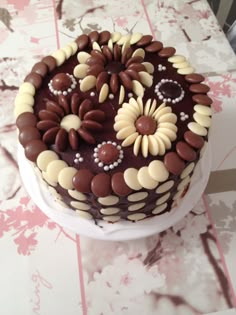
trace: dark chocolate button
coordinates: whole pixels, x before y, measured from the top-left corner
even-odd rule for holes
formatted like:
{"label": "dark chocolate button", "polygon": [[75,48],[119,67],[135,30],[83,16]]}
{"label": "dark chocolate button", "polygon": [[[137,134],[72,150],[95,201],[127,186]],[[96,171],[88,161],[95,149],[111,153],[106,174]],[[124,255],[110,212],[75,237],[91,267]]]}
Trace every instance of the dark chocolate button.
{"label": "dark chocolate button", "polygon": [[32,69],[31,72],[34,72],[38,74],[43,77],[48,73],[48,66],[43,62],[39,62],[35,64]]}
{"label": "dark chocolate button", "polygon": [[99,58],[105,63],[106,63],[106,59],[102,52],[98,50],[94,49],[96,50],[92,50],[90,54],[92,54],[90,55],[98,58]]}
{"label": "dark chocolate button", "polygon": [[186,131],[184,134],[184,138],[186,142],[194,148],[199,149],[201,149],[203,147],[204,143],[204,139],[200,136],[196,134],[191,131]]}
{"label": "dark chocolate button", "polygon": [[66,130],[62,128],[57,132],[57,134],[55,140],[56,149],[59,151],[65,151],[68,145],[68,135]]}
{"label": "dark chocolate button", "polygon": [[72,113],[76,115],[78,114],[78,110],[80,101],[79,95],[77,93],[73,93],[71,99],[71,109]]}
{"label": "dark chocolate button", "polygon": [[54,121],[48,120],[41,120],[43,121],[39,121],[37,124],[37,128],[42,131],[47,131],[47,130],[58,126],[58,123]]}
{"label": "dark chocolate button", "polygon": [[69,114],[70,112],[69,104],[66,97],[65,96],[61,94],[60,96],[59,94],[58,101],[59,105],[62,107],[65,113],[65,114]]}
{"label": "dark chocolate button", "polygon": [[193,73],[185,76],[185,80],[190,83],[199,83],[205,80],[204,76],[201,75],[196,73]]}
{"label": "dark chocolate button", "polygon": [[157,122],[152,117],[143,115],[138,118],[135,124],[135,126],[138,132],[142,135],[150,135],[155,133],[157,126]]}
{"label": "dark chocolate button", "polygon": [[80,169],[74,176],[72,180],[74,186],[77,191],[84,193],[90,193],[91,191],[91,183],[92,179],[94,176],[92,172],[88,169]]}
{"label": "dark chocolate button", "polygon": [[41,137],[40,133],[38,129],[32,126],[26,126],[22,128],[19,134],[19,142],[25,147],[28,142],[35,139],[40,139]]}
{"label": "dark chocolate button", "polygon": [[103,46],[102,49],[102,51],[107,60],[107,61],[111,61],[113,57],[113,56],[108,46]]}
{"label": "dark chocolate button", "polygon": [[113,94],[116,94],[119,88],[119,86],[118,75],[115,73],[114,72],[111,76],[110,81],[110,87]]}
{"label": "dark chocolate button", "polygon": [[36,116],[32,113],[28,112],[24,112],[18,116],[16,121],[16,125],[20,131],[23,127],[28,126],[36,126],[37,122],[37,120]]}
{"label": "dark chocolate button", "polygon": [[38,115],[41,121],[42,120],[51,120],[56,122],[60,122],[60,118],[58,116],[55,112],[52,112],[48,110],[42,110],[40,111],[39,111]]}
{"label": "dark chocolate button", "polygon": [[111,194],[112,190],[111,189],[111,179],[110,175],[103,173],[101,173],[94,176],[91,183],[91,189],[94,195],[98,197],[105,197]]}
{"label": "dark chocolate button", "polygon": [[104,71],[105,72],[101,72],[98,76],[96,82],[96,87],[97,91],[100,91],[102,87],[105,83],[108,83],[109,77],[108,73]]}
{"label": "dark chocolate button", "polygon": [[192,97],[193,101],[199,104],[204,105],[211,105],[212,103],[213,102],[211,98],[206,95],[202,94],[197,94]]}
{"label": "dark chocolate button", "polygon": [[37,139],[35,140],[31,140],[30,143],[29,141],[25,147],[25,155],[30,161],[34,162],[36,161],[39,154],[43,151],[47,150],[47,146],[45,145],[43,141]]}
{"label": "dark chocolate button", "polygon": [[43,137],[43,141],[44,143],[49,145],[55,143],[55,139],[57,134],[60,129],[59,125],[58,127],[54,127],[49,129],[44,133]]}
{"label": "dark chocolate button", "polygon": [[50,72],[54,70],[56,67],[57,66],[55,58],[52,56],[47,56],[43,58],[42,61],[43,62],[47,65]]}
{"label": "dark chocolate button", "polygon": [[97,110],[92,110],[86,113],[84,117],[85,120],[93,120],[99,122],[103,122],[105,119],[105,114],[102,110],[96,109]]}
{"label": "dark chocolate button", "polygon": [[89,111],[93,109],[93,105],[91,101],[89,99],[85,99],[81,104],[79,108],[79,116],[81,120],[83,119],[85,114]]}
{"label": "dark chocolate button", "polygon": [[143,37],[136,43],[137,47],[140,47],[148,45],[152,40],[153,38],[153,36],[149,35],[143,35],[145,36],[141,36]]}
{"label": "dark chocolate button", "polygon": [[78,50],[80,51],[84,50],[87,46],[89,42],[89,37],[87,35],[83,34],[79,36],[76,40],[76,42],[78,46]]}
{"label": "dark chocolate button", "polygon": [[119,45],[117,44],[115,44],[113,50],[114,59],[115,61],[119,61],[121,57],[121,49]]}
{"label": "dark chocolate button", "polygon": [[46,104],[46,108],[47,110],[55,113],[61,117],[65,116],[64,115],[64,109],[63,111],[62,107],[58,106],[59,105],[55,102],[51,101],[47,101]]}
{"label": "dark chocolate button", "polygon": [[158,54],[160,57],[164,57],[166,58],[170,57],[174,55],[176,51],[175,48],[171,47],[166,47],[162,49],[161,49]]}
{"label": "dark chocolate button", "polygon": [[42,84],[42,77],[38,74],[33,72],[33,73],[28,74],[25,79],[24,82],[28,82],[32,84],[36,89],[40,88],[40,87]]}
{"label": "dark chocolate button", "polygon": [[181,141],[176,144],[176,150],[178,155],[183,159],[187,161],[192,161],[196,160],[197,156],[196,152],[185,142]]}
{"label": "dark chocolate button", "polygon": [[83,129],[83,128],[88,130],[95,131],[101,131],[103,128],[103,126],[99,123],[95,121],[91,120],[83,120],[81,124],[81,128]]}
{"label": "dark chocolate button", "polygon": [[52,80],[52,85],[55,90],[62,91],[66,90],[70,87],[72,82],[71,83],[71,78],[65,73],[59,73],[55,75]]}
{"label": "dark chocolate button", "polygon": [[143,62],[143,58],[140,56],[135,56],[131,58],[126,62],[125,66],[126,66],[127,69],[132,63],[139,63]]}
{"label": "dark chocolate button", "polygon": [[151,52],[152,53],[160,51],[163,47],[163,44],[161,42],[157,41],[153,41],[150,45],[146,46],[145,49],[147,52]]}
{"label": "dark chocolate button", "polygon": [[177,155],[178,154],[174,152],[170,152],[166,154],[164,158],[164,163],[166,167],[169,172],[175,175],[180,175],[183,170],[185,166],[185,164],[183,160]]}
{"label": "dark chocolate button", "polygon": [[89,57],[86,61],[86,64],[92,66],[92,65],[96,65],[99,64],[103,66],[104,65],[104,61],[100,58],[95,56],[93,56]]}
{"label": "dark chocolate button", "polygon": [[102,31],[99,36],[99,44],[102,45],[107,44],[111,36],[110,32],[108,31]]}
{"label": "dark chocolate button", "polygon": [[128,76],[129,74],[129,77],[133,80],[141,81],[140,80],[140,78],[138,72],[135,71],[131,69],[127,69],[125,72]]}
{"label": "dark chocolate button", "polygon": [[119,151],[114,145],[110,144],[105,144],[100,148],[99,148],[98,152],[98,156],[99,160],[105,164],[109,164],[114,162],[118,159],[119,155]]}
{"label": "dark chocolate button", "polygon": [[119,77],[122,83],[126,89],[126,90],[131,91],[132,89],[132,82],[129,76],[122,71],[119,73]]}
{"label": "dark chocolate button", "polygon": [[120,196],[125,196],[131,193],[132,191],[133,190],[129,188],[125,182],[123,173],[121,172],[116,172],[118,173],[113,174],[111,181],[112,188],[114,192],[115,193]]}
{"label": "dark chocolate button", "polygon": [[162,94],[164,96],[167,98],[171,98],[173,99],[177,98],[181,95],[182,91],[180,86],[177,84],[173,82],[165,82],[160,86],[159,90]]}
{"label": "dark chocolate button", "polygon": [[121,58],[121,62],[122,64],[126,64],[127,60],[129,60],[131,57],[133,53],[133,49],[130,47],[129,47],[125,49],[123,53]]}
{"label": "dark chocolate button", "polygon": [[70,145],[73,150],[78,150],[79,146],[79,138],[78,134],[74,128],[71,128],[69,132],[69,141]]}
{"label": "dark chocolate button", "polygon": [[82,139],[86,142],[90,144],[95,144],[96,142],[95,138],[86,130],[82,128],[79,128],[78,131],[79,134]]}
{"label": "dark chocolate button", "polygon": [[102,66],[103,65],[98,64],[90,66],[88,70],[87,71],[87,75],[92,75],[96,77],[102,72],[104,71],[104,67]]}
{"label": "dark chocolate button", "polygon": [[191,86],[190,84],[189,90],[194,93],[208,93],[210,89],[207,85],[203,84],[192,84]]}
{"label": "dark chocolate button", "polygon": [[146,71],[146,69],[144,65],[140,63],[131,63],[133,64],[129,65],[128,69],[134,70],[134,71],[138,72],[142,71]]}

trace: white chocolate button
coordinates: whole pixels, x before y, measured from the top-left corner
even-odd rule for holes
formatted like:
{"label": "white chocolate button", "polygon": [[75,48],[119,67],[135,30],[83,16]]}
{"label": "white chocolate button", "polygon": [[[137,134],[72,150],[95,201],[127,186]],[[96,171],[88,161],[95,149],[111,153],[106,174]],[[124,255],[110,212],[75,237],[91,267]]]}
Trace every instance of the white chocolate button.
{"label": "white chocolate button", "polygon": [[14,111],[14,115],[16,119],[20,114],[21,114],[25,112],[29,112],[33,113],[33,109],[32,106],[31,106],[27,104],[22,104],[18,106],[15,106]]}
{"label": "white chocolate button", "polygon": [[172,180],[168,181],[161,185],[156,189],[156,193],[159,194],[163,193],[169,190],[173,187],[174,183],[174,182],[175,181]]}
{"label": "white chocolate button", "polygon": [[143,71],[139,71],[141,72],[138,72],[140,79],[140,80],[142,83],[144,85],[148,87],[151,87],[153,83],[153,76],[152,76],[147,72]]}
{"label": "white chocolate button", "polygon": [[76,42],[73,41],[71,42],[67,45],[71,46],[72,50],[72,55],[73,55],[77,52],[78,46]]}
{"label": "white chocolate button", "polygon": [[165,150],[165,145],[163,141],[159,136],[157,139],[156,137],[157,143],[158,141],[159,155],[162,156],[165,154],[166,148]]}
{"label": "white chocolate button", "polygon": [[121,37],[123,35],[119,32],[114,32],[111,34],[111,38],[114,44],[115,42],[116,44],[117,40],[118,42]]}
{"label": "white chocolate button", "polygon": [[210,128],[209,127],[211,126],[211,118],[207,116],[197,113],[194,113],[193,116],[194,120],[200,125],[204,127]]}
{"label": "white chocolate button", "polygon": [[112,53],[113,51],[113,42],[111,38],[110,38],[108,42],[108,48],[109,48]]}
{"label": "white chocolate button", "polygon": [[108,95],[109,91],[109,87],[107,83],[104,83],[102,87],[99,94],[99,103],[103,103],[106,99]]}
{"label": "white chocolate button", "polygon": [[125,90],[123,85],[121,85],[120,88],[119,99],[118,103],[120,104],[118,105],[122,104],[125,96]]}
{"label": "white chocolate button", "polygon": [[144,59],[145,57],[145,53],[144,49],[140,48],[137,49],[133,52],[132,57],[140,56],[141,57]]}
{"label": "white chocolate button", "polygon": [[144,219],[146,216],[146,214],[142,213],[137,213],[129,215],[128,214],[127,219],[133,221],[138,221]]}
{"label": "white chocolate button", "polygon": [[137,192],[139,193],[135,193],[131,194],[127,197],[128,201],[132,202],[136,202],[144,199],[148,196],[148,193],[146,192]]}
{"label": "white chocolate button", "polygon": [[62,169],[68,166],[66,162],[61,160],[54,160],[49,163],[46,170],[47,178],[51,181],[57,183],[58,181],[58,175]]}
{"label": "white chocolate button", "polygon": [[123,45],[126,41],[131,39],[131,34],[128,34],[121,36],[117,43],[119,45]]}
{"label": "white chocolate button", "polygon": [[119,198],[117,196],[109,195],[111,196],[103,197],[98,198],[98,202],[101,204],[106,206],[113,205],[117,204],[119,202]]}
{"label": "white chocolate button", "polygon": [[77,130],[79,129],[81,125],[81,121],[79,117],[78,116],[73,114],[69,114],[69,115],[64,116],[61,121],[60,126],[68,132],[69,132],[71,128],[75,128],[73,129]]}
{"label": "white chocolate button", "polygon": [[96,82],[96,77],[91,75],[86,76],[84,79],[83,78],[80,84],[80,88],[81,92],[85,92],[93,88],[94,86],[95,88]]}
{"label": "white chocolate button", "polygon": [[35,94],[35,87],[29,82],[25,82],[22,84],[21,85],[19,89],[19,94],[28,93],[26,94],[31,94],[33,97]]}
{"label": "white chocolate button", "polygon": [[163,123],[158,124],[158,128],[168,128],[170,130],[174,131],[176,133],[178,129],[176,125],[172,123],[167,122],[163,122]]}
{"label": "white chocolate button", "polygon": [[167,180],[169,176],[169,173],[165,166],[163,162],[158,160],[154,160],[149,164],[148,169],[149,175],[155,180],[159,182],[163,182]]}
{"label": "white chocolate button", "polygon": [[186,60],[184,56],[180,55],[175,55],[168,58],[168,60],[169,62],[174,63],[181,63],[185,61]]}
{"label": "white chocolate button", "polygon": [[180,190],[183,190],[190,181],[190,176],[189,175],[183,179],[180,183],[177,188],[178,192]]}
{"label": "white chocolate button", "polygon": [[169,199],[170,195],[170,192],[167,193],[163,196],[161,198],[157,199],[156,204],[157,205],[159,205],[165,202]]}
{"label": "white chocolate button", "polygon": [[171,142],[169,138],[164,134],[160,132],[159,133],[159,128],[158,131],[158,132],[154,134],[155,138],[161,140],[162,140],[163,144],[164,142],[165,149],[167,149],[167,150],[171,148]]}
{"label": "white chocolate button", "polygon": [[74,68],[73,75],[77,78],[81,79],[85,77],[87,73],[87,71],[89,68],[90,67],[86,64],[80,64],[78,65]]}
{"label": "white chocolate button", "polygon": [[144,207],[145,205],[144,201],[143,203],[138,203],[130,205],[128,208],[129,211],[135,211],[140,209]]}
{"label": "white chocolate button", "polygon": [[69,189],[68,192],[69,195],[73,198],[80,201],[84,201],[88,199],[87,198],[86,195],[74,189]]}
{"label": "white chocolate button", "polygon": [[148,168],[149,167],[145,166],[141,168],[140,168],[137,175],[138,180],[140,184],[143,187],[147,189],[155,189],[158,184],[159,183],[155,180],[149,175]]}
{"label": "white chocolate button", "polygon": [[172,109],[168,106],[169,107],[159,108],[158,108],[157,112],[156,110],[153,116],[156,120],[159,120],[160,117],[164,115],[172,112]]}
{"label": "white chocolate button", "polygon": [[77,201],[71,201],[70,204],[71,206],[79,210],[81,210],[86,211],[90,209],[90,205],[87,204],[83,202]]}
{"label": "white chocolate button", "polygon": [[55,58],[57,66],[58,66],[62,65],[65,61],[66,60],[66,56],[65,52],[61,49],[60,49],[56,51],[51,55]]}
{"label": "white chocolate button", "polygon": [[177,69],[188,68],[190,66],[188,62],[186,61],[183,62],[175,63],[174,62],[173,67]]}
{"label": "white chocolate button", "polygon": [[116,138],[120,140],[122,139],[126,139],[126,138],[134,133],[135,133],[136,129],[134,126],[130,125],[130,126],[124,128],[117,132],[119,133],[116,134]]}
{"label": "white chocolate button", "polygon": [[72,56],[73,52],[73,50],[71,46],[72,45],[67,45],[63,47],[62,50],[64,51],[66,58],[67,59],[68,59]]}
{"label": "white chocolate button", "polygon": [[134,168],[129,168],[125,170],[124,174],[124,178],[125,182],[128,186],[129,187],[134,190],[140,190],[142,187],[139,182],[137,177],[138,173],[138,170]]}
{"label": "white chocolate button", "polygon": [[121,217],[119,216],[106,216],[102,218],[104,221],[111,222],[115,222],[119,221]]}
{"label": "white chocolate button", "polygon": [[171,141],[175,141],[177,136],[176,137],[176,133],[172,130],[167,128],[159,127],[158,130],[158,132],[165,134]]}
{"label": "white chocolate button", "polygon": [[134,155],[136,156],[138,155],[141,144],[142,139],[142,135],[139,135],[136,139],[134,143],[133,150]]}
{"label": "white chocolate button", "polygon": [[156,214],[160,213],[166,209],[167,205],[167,203],[164,203],[154,208],[155,209],[151,212],[154,214]]}
{"label": "white chocolate button", "polygon": [[151,74],[154,72],[154,66],[149,62],[144,62],[141,64],[143,64],[147,72]]}
{"label": "white chocolate button", "polygon": [[144,93],[144,89],[140,82],[136,80],[133,80],[132,83],[132,89],[134,93],[138,96],[143,97]]}
{"label": "white chocolate button", "polygon": [[198,104],[194,106],[194,110],[198,113],[206,116],[210,116],[212,115],[212,111],[211,107],[206,106]]}
{"label": "white chocolate button", "polygon": [[178,69],[177,72],[178,74],[185,75],[193,73],[195,70],[194,68],[189,66],[189,67]]}
{"label": "white chocolate button", "polygon": [[120,209],[115,207],[111,207],[107,208],[103,208],[99,211],[103,214],[106,215],[112,215],[117,213],[120,212]]}
{"label": "white chocolate button", "polygon": [[133,142],[134,143],[139,134],[136,132],[132,134],[125,139],[122,143],[122,147],[130,146]]}
{"label": "white chocolate button", "polygon": [[204,127],[195,122],[192,122],[188,123],[188,127],[190,131],[191,130],[194,133],[201,136],[206,136],[207,134],[207,129]]}
{"label": "white chocolate button", "polygon": [[53,151],[49,150],[44,150],[46,151],[43,151],[38,155],[36,163],[40,170],[45,171],[46,171],[48,165],[51,161],[55,160],[59,160],[59,158],[57,154]]}
{"label": "white chocolate button", "polygon": [[72,189],[74,187],[73,184],[72,180],[74,175],[77,173],[77,169],[73,167],[66,167],[61,170],[58,175],[58,181],[61,187],[63,187],[65,189]]}
{"label": "white chocolate button", "polygon": [[130,41],[129,40],[125,41],[125,42],[122,47],[121,53],[123,56],[123,54],[126,50],[126,49],[130,47]]}
{"label": "white chocolate button", "polygon": [[85,64],[86,62],[91,56],[89,53],[82,51],[78,53],[77,56],[77,60],[78,60],[80,64]]}
{"label": "white chocolate button", "polygon": [[168,113],[163,115],[159,118],[158,123],[167,122],[174,124],[177,122],[177,116],[173,113]]}
{"label": "white chocolate button", "polygon": [[74,212],[79,216],[85,219],[90,220],[93,218],[91,214],[85,211],[77,210]]}
{"label": "white chocolate button", "polygon": [[147,135],[143,135],[141,145],[141,149],[143,157],[147,158],[148,154],[149,144],[148,137]]}
{"label": "white chocolate button", "polygon": [[135,33],[131,35],[130,44],[132,45],[138,42],[142,37],[143,36],[142,33]]}
{"label": "white chocolate button", "polygon": [[101,52],[101,48],[99,44],[97,42],[93,42],[92,46],[93,48],[93,50],[97,50]]}
{"label": "white chocolate button", "polygon": [[148,149],[151,155],[155,156],[158,155],[159,150],[159,146],[157,141],[155,137],[152,135],[148,135]]}
{"label": "white chocolate button", "polygon": [[42,174],[42,178],[51,186],[56,187],[57,186],[57,182],[56,181],[52,181],[51,178],[49,178],[47,173],[43,171]]}
{"label": "white chocolate button", "polygon": [[193,162],[189,164],[183,171],[180,176],[181,180],[182,179],[188,176],[193,170],[195,166],[195,163]]}

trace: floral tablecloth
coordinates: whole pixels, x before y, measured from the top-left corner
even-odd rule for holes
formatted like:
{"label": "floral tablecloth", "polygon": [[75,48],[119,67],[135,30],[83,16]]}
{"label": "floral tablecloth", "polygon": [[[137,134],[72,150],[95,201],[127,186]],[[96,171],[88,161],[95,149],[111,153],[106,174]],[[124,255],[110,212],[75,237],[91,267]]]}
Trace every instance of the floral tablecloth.
{"label": "floral tablecloth", "polygon": [[186,55],[197,70],[208,75],[207,82],[211,88],[211,96],[214,100],[214,115],[211,139],[213,154],[213,171],[223,171],[235,168],[236,152],[235,134],[236,58],[207,3],[205,0],[161,0],[121,1],[89,0],[85,1],[67,0],[1,0],[0,5],[0,155],[1,176],[0,187],[0,313],[6,315],[47,315],[51,314],[64,315],[132,315],[136,314],[181,315],[190,315],[214,313],[219,314],[235,314],[236,298],[236,199],[234,191],[222,192],[203,196],[196,206],[186,217],[171,228],[161,234],[135,241],[119,242],[98,241],[76,235],[55,223],[41,212],[27,194],[22,184],[18,169],[17,158],[17,137],[13,114],[13,106],[17,88],[34,63],[42,56],[55,50],[83,32],[106,29],[113,31],[152,33],[154,37],[162,40],[167,45],[177,46],[177,53]]}

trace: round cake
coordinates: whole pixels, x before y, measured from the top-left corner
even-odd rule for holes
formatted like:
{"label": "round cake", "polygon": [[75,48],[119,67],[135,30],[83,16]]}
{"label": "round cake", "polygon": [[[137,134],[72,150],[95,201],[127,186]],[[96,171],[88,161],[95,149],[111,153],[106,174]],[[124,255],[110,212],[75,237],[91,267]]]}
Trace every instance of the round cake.
{"label": "round cake", "polygon": [[37,174],[56,200],[65,207],[77,212],[82,218],[115,222],[123,220],[137,221],[164,213],[179,205],[188,188],[196,165],[200,158],[208,138],[208,130],[211,124],[211,100],[208,95],[209,87],[203,83],[205,77],[196,73],[184,56],[177,54],[173,47],[164,47],[160,41],[154,40],[152,36],[139,33],[127,34],[94,31],[88,34],[82,34],[74,41],[38,62],[33,67],[21,86],[15,100],[15,112],[20,144],[23,146],[26,158],[33,163]]}

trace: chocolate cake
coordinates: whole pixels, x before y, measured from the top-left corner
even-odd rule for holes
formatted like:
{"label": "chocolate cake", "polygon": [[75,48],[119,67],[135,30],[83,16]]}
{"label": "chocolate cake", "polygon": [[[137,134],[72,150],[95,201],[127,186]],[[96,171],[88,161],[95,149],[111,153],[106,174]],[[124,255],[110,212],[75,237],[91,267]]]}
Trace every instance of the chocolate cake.
{"label": "chocolate cake", "polygon": [[136,221],[162,214],[178,205],[188,188],[195,168],[207,139],[212,115],[211,107],[212,100],[208,97],[209,87],[203,83],[205,77],[196,73],[184,56],[178,55],[173,47],[164,47],[160,41],[154,40],[152,36],[139,33],[123,35],[117,32],[104,31],[100,32],[93,32],[81,35],[73,42],[58,50],[35,64],[21,86],[15,100],[16,125],[19,131],[19,141],[24,148],[26,158],[34,163],[37,175],[47,186],[53,197],[61,204],[84,218],[112,222],[123,220]]}

